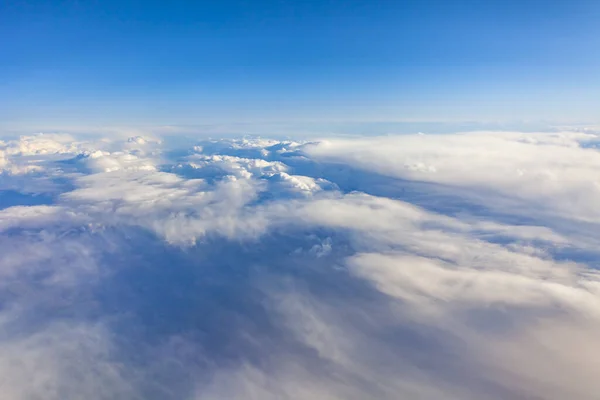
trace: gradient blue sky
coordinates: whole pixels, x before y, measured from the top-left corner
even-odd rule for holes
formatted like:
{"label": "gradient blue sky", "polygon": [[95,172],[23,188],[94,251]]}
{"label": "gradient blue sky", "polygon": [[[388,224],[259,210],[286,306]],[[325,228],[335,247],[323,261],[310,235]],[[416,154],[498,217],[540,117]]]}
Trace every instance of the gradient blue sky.
{"label": "gradient blue sky", "polygon": [[421,121],[497,121],[534,120],[597,123],[600,100],[600,1],[591,0],[453,1],[449,0],[389,1],[330,0],[326,1],[122,1],[13,1],[0,1],[0,128],[7,130],[34,127],[117,125],[176,125],[286,122]]}

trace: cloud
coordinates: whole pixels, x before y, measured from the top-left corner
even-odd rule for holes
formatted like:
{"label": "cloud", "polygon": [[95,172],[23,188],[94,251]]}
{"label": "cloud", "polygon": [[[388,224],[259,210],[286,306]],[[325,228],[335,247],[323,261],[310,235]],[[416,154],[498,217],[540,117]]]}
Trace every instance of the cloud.
{"label": "cloud", "polygon": [[0,144],[0,183],[8,190],[0,209],[0,367],[2,392],[11,399],[222,399],[407,399],[593,399],[598,391],[597,332],[600,327],[599,218],[596,205],[600,200],[595,174],[600,162],[595,132],[566,131],[551,133],[488,132],[448,135],[414,135],[301,142],[253,138],[194,141],[142,137],[84,140],[62,135],[38,135]]}
{"label": "cloud", "polygon": [[[308,146],[304,150],[316,160],[342,163],[356,168],[386,176],[412,181],[436,183],[453,192],[461,191],[460,195],[492,208],[509,212],[533,213],[541,218],[559,217],[597,223],[600,217],[596,205],[600,192],[595,173],[600,164],[600,154],[591,145],[600,139],[593,133],[565,132],[549,134],[535,134],[482,132],[453,135],[414,135],[356,140],[331,140]],[[489,201],[491,196],[495,196],[494,202]]]}

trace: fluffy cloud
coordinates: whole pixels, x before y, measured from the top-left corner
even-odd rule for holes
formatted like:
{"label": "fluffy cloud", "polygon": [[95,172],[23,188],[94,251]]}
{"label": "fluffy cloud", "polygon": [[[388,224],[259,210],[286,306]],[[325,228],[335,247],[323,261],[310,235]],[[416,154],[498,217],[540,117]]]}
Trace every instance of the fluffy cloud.
{"label": "fluffy cloud", "polygon": [[[487,207],[506,212],[538,215],[542,218],[558,217],[596,223],[600,222],[600,212],[596,206],[600,193],[600,184],[595,172],[600,166],[600,155],[593,145],[600,139],[593,133],[564,132],[551,134],[533,134],[481,132],[455,135],[421,135],[377,138],[366,140],[330,140],[307,147],[305,151],[317,160],[340,163],[374,173],[399,179],[439,184],[439,191],[455,193],[460,190],[460,195]],[[496,197],[492,203],[489,197]]]}
{"label": "fluffy cloud", "polygon": [[362,399],[366,398],[473,399],[594,399],[600,388],[597,383],[600,316],[599,232],[598,137],[590,131],[550,133],[483,132],[451,135],[425,135],[323,140],[309,143],[251,138],[198,141],[166,141],[138,136],[125,140],[82,140],[60,135],[39,135],[0,143],[0,182],[7,194],[0,197],[0,302],[0,389],[5,397],[15,399],[142,399]]}

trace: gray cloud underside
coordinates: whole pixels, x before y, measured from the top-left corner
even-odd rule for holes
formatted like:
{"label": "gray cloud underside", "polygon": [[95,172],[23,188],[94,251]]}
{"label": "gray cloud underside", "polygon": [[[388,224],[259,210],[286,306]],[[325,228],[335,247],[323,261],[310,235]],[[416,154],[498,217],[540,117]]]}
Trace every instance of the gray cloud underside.
{"label": "gray cloud underside", "polygon": [[451,135],[425,135],[323,140],[308,143],[250,138],[209,140],[182,146],[181,141],[134,137],[127,141],[106,139],[87,141],[64,135],[38,135],[0,144],[0,393],[6,399],[461,399],[596,399],[599,392],[600,326],[600,223],[599,136],[591,132],[527,133],[481,132]]}

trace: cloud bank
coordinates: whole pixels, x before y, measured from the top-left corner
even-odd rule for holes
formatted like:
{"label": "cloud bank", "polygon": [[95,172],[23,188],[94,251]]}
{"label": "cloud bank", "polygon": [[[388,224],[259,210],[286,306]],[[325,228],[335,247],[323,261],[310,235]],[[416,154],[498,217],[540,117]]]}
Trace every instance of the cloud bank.
{"label": "cloud bank", "polygon": [[446,135],[410,135],[299,142],[250,138],[189,141],[146,138],[82,140],[68,135],[36,135],[0,143],[0,394],[9,399],[432,399],[595,399],[600,391],[600,340],[596,333],[600,328],[600,183],[598,179],[600,134],[564,131],[551,133],[488,132]]}

